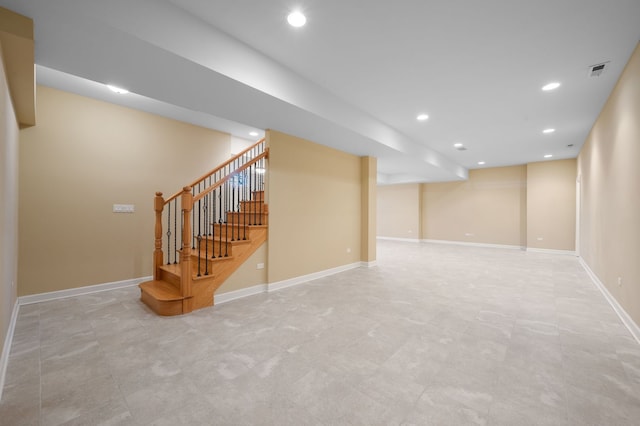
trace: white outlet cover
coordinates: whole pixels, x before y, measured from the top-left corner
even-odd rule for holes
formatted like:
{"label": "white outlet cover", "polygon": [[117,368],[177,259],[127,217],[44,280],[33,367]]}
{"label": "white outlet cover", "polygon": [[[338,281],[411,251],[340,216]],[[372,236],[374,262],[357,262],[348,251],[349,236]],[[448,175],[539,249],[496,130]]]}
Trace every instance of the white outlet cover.
{"label": "white outlet cover", "polygon": [[135,205],[131,204],[113,204],[113,212],[116,213],[134,213],[135,211]]}

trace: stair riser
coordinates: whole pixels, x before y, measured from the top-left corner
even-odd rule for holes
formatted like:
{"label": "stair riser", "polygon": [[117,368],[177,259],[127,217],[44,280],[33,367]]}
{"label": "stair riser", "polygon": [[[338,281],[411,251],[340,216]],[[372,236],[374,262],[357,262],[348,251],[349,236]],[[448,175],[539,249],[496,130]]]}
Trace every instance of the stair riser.
{"label": "stair riser", "polygon": [[268,213],[268,205],[263,202],[265,201],[242,201],[240,204],[240,208],[242,212],[251,212],[264,213]]}
{"label": "stair riser", "polygon": [[151,308],[156,314],[163,316],[170,316],[181,315],[183,312],[183,301],[171,301],[167,302],[163,301],[159,301],[155,299],[150,295],[143,290],[141,293],[141,301]]}
{"label": "stair riser", "polygon": [[254,225],[268,225],[268,214],[247,214],[231,212],[227,214],[227,221],[230,223],[245,225],[243,224]]}
{"label": "stair riser", "polygon": [[248,228],[245,231],[245,227],[236,225],[234,226],[225,226],[223,223],[223,226],[216,225],[215,228],[212,228],[213,233],[212,236],[218,238],[227,238],[235,240],[241,240],[246,237],[248,238],[250,232]]}
{"label": "stair riser", "polygon": [[160,279],[167,282],[171,284],[178,289],[180,288],[180,277],[173,274],[167,271],[161,269],[160,272]]}
{"label": "stair riser", "polygon": [[203,240],[198,251],[197,244],[195,249],[192,248],[191,253],[194,255],[198,255],[210,257],[219,257],[221,253],[224,257],[225,254],[231,255],[232,251],[232,246],[230,242],[225,242],[223,241],[221,246],[219,241]]}
{"label": "stair riser", "polygon": [[265,200],[264,195],[264,191],[254,191],[252,195],[252,199],[258,201],[263,201]]}
{"label": "stair riser", "polygon": [[213,275],[217,268],[221,260],[226,259],[231,259],[231,255],[227,256],[229,257],[224,257],[213,259],[206,260],[200,257],[200,265],[198,269],[198,257],[192,257],[192,276],[196,277],[201,276],[209,275]]}

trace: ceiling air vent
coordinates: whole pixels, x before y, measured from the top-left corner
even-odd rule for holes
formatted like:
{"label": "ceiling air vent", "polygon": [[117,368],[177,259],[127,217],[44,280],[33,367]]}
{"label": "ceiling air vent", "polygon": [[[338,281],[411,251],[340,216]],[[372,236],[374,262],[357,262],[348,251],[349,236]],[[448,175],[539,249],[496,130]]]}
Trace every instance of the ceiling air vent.
{"label": "ceiling air vent", "polygon": [[591,77],[598,77],[604,73],[606,69],[608,69],[610,60],[609,61],[598,64],[589,66],[588,71],[588,76]]}
{"label": "ceiling air vent", "polygon": [[461,147],[457,147],[455,148],[459,151],[466,151],[467,149],[466,147],[462,146]]}

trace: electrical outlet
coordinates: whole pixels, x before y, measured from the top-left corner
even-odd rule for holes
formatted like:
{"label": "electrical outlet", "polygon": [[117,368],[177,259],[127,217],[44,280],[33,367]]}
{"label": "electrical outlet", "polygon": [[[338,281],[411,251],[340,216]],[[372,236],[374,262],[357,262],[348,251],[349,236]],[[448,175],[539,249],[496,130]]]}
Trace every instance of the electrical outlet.
{"label": "electrical outlet", "polygon": [[258,263],[257,265],[257,269],[264,269],[265,266],[264,263]]}
{"label": "electrical outlet", "polygon": [[537,241],[543,241],[543,237],[537,237]]}
{"label": "electrical outlet", "polygon": [[469,237],[475,235],[472,233],[465,233],[465,236]]}
{"label": "electrical outlet", "polygon": [[620,288],[622,285],[622,277],[618,277],[617,279],[617,283]]}
{"label": "electrical outlet", "polygon": [[347,253],[351,253],[351,248],[347,248],[346,251]]}

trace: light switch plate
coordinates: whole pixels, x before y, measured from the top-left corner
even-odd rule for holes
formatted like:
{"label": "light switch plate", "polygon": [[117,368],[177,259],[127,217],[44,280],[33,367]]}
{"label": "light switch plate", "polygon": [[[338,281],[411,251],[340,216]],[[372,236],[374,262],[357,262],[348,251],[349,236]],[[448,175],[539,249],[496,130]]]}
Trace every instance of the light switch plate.
{"label": "light switch plate", "polygon": [[113,207],[113,212],[116,213],[134,213],[135,211],[135,205],[131,204],[114,204]]}

